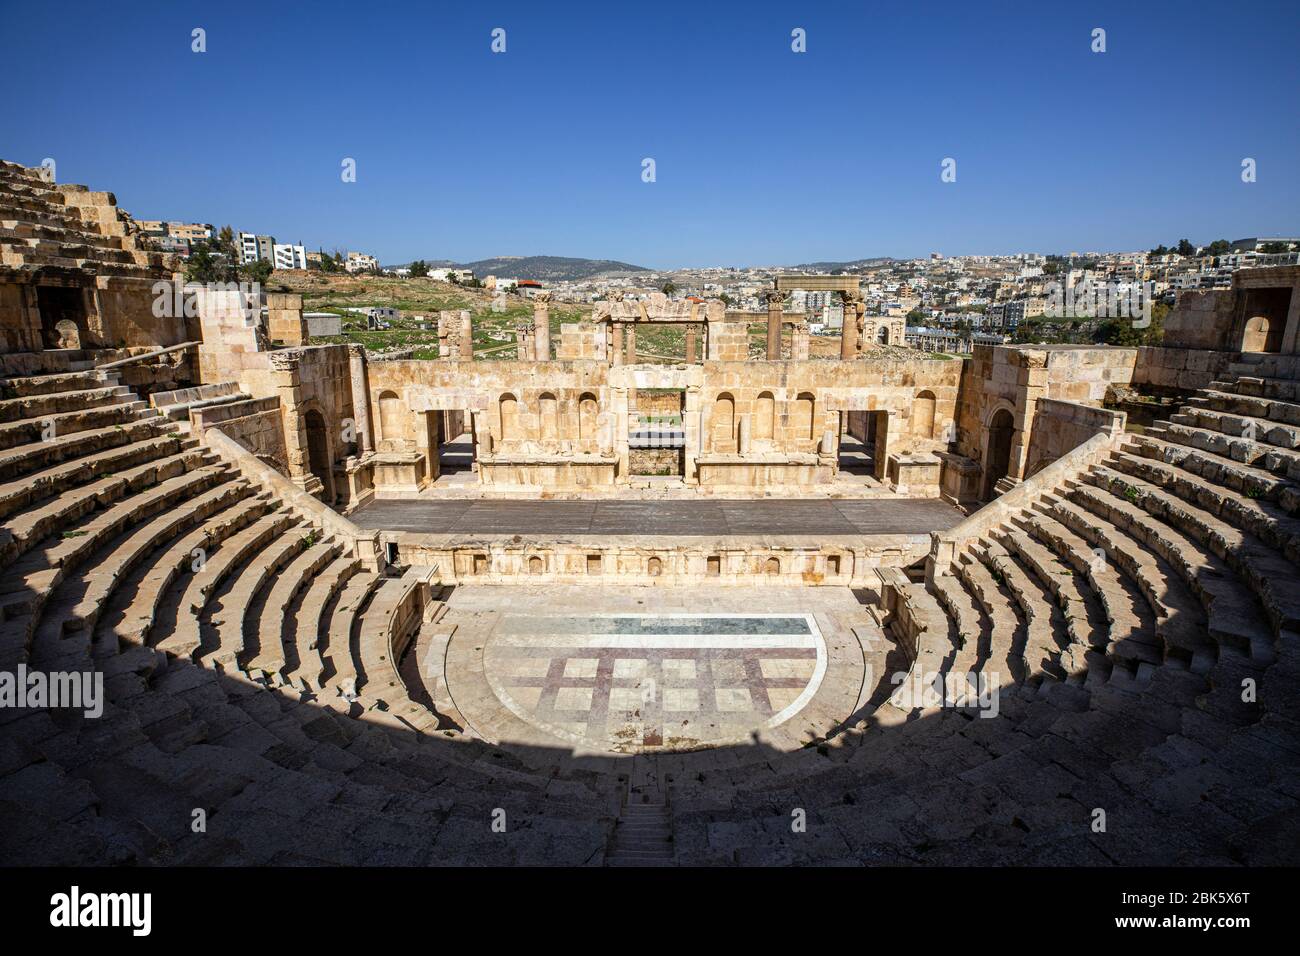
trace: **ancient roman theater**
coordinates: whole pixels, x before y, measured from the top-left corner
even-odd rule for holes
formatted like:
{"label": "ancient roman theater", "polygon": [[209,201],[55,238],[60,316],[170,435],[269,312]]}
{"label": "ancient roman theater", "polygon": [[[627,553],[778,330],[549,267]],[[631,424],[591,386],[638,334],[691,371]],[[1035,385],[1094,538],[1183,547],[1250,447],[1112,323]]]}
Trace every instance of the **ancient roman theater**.
{"label": "ancient roman theater", "polygon": [[[372,354],[359,344],[312,344],[300,294],[188,283],[109,193],[47,180],[38,170],[3,162],[0,178],[0,665],[8,679],[0,719],[0,856],[19,864],[903,864],[1264,865],[1288,861],[1300,833],[1300,267],[1241,269],[1228,289],[1180,293],[1158,347],[980,345],[965,359],[903,349],[903,320],[866,315],[855,275],[780,275],[762,313],[734,313],[723,301],[654,295],[597,300],[581,321],[553,323],[545,293],[506,349],[477,356],[470,312],[438,314],[439,359]],[[783,308],[793,288],[840,294],[846,315],[837,358],[814,358],[806,317]],[[32,674],[53,686],[102,687],[101,712],[33,693]],[[680,329],[683,354],[650,362],[637,344],[656,325]],[[763,354],[751,355],[749,326],[765,325]]]}

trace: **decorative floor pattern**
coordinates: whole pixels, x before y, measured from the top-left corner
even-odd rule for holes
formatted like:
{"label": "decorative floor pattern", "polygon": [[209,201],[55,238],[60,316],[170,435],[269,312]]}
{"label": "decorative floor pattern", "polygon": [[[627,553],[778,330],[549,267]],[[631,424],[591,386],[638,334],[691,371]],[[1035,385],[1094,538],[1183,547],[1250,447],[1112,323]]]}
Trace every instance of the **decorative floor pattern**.
{"label": "decorative floor pattern", "polygon": [[827,667],[827,647],[812,615],[753,614],[749,615],[680,613],[651,615],[503,616],[483,649],[487,681],[502,704],[520,719],[561,739],[616,752],[656,749],[680,750],[746,740],[761,729],[776,727],[798,714],[817,692]]}

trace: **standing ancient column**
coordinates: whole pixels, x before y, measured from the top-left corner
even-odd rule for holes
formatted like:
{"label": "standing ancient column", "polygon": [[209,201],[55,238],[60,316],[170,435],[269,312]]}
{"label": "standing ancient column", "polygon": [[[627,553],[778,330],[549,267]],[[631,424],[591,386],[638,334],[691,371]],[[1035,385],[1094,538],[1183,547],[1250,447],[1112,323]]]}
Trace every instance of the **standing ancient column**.
{"label": "standing ancient column", "polygon": [[634,324],[629,323],[626,330],[626,343],[625,364],[636,364],[636,328]]}
{"label": "standing ancient column", "polygon": [[538,292],[534,297],[535,356],[537,361],[549,361],[551,356],[549,309],[550,291]]}
{"label": "standing ancient column", "polygon": [[841,344],[841,359],[852,359],[857,356],[859,344],[859,317],[862,313],[858,310],[865,307],[861,301],[855,294],[845,293],[843,300],[843,318]]}
{"label": "standing ancient column", "polygon": [[473,361],[473,336],[472,313],[468,310],[460,310],[460,331],[458,347],[459,351],[458,359],[462,361]]}
{"label": "standing ancient column", "polygon": [[623,365],[623,346],[622,325],[611,320],[607,326],[610,338],[609,347],[609,360],[611,365]]}
{"label": "standing ancient column", "polygon": [[350,385],[353,407],[354,425],[357,436],[357,443],[360,455],[368,454],[374,451],[371,422],[369,393],[367,383],[364,347],[358,344],[349,345]]}
{"label": "standing ancient column", "polygon": [[771,290],[765,293],[768,310],[766,359],[771,360],[779,360],[781,356],[781,340],[784,294],[776,290]]}
{"label": "standing ancient column", "polygon": [[698,328],[696,324],[691,324],[686,327],[685,344],[685,360],[687,364],[695,364],[697,359],[697,336]]}

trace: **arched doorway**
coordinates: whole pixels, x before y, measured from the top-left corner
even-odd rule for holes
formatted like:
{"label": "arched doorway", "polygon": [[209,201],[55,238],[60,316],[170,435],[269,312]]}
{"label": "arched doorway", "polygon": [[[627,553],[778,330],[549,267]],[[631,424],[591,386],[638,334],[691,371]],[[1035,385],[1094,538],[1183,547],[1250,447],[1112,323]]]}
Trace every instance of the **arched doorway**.
{"label": "arched doorway", "polygon": [[753,435],[754,439],[769,441],[774,438],[775,413],[775,402],[773,394],[768,391],[763,391],[758,398],[755,411]]}
{"label": "arched doorway", "polygon": [[1008,474],[1014,425],[1011,412],[1004,408],[995,412],[989,422],[984,473],[984,500],[991,500],[994,496],[996,483]]}
{"label": "arched doorway", "polygon": [[323,417],[317,410],[307,410],[305,418],[308,448],[308,462],[311,473],[321,481],[323,488],[323,499],[332,505],[334,498],[333,475],[327,430]]}
{"label": "arched doorway", "polygon": [[711,444],[714,451],[725,452],[736,452],[736,443],[734,417],[734,409],[735,405],[733,395],[725,392],[718,395],[713,407],[711,423]]}
{"label": "arched doorway", "polygon": [[934,394],[928,390],[923,390],[917,395],[912,407],[912,433],[915,438],[931,439],[933,434],[936,399]]}
{"label": "arched doorway", "polygon": [[402,420],[405,410],[404,404],[398,395],[389,389],[380,394],[379,399],[380,427],[380,437],[384,440],[395,440],[403,436],[403,427]]}

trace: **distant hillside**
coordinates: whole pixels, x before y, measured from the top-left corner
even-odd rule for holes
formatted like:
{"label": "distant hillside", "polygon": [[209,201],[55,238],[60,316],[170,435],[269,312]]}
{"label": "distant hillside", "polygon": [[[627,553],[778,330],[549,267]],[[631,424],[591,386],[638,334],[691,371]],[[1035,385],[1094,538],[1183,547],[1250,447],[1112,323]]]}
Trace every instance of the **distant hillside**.
{"label": "distant hillside", "polygon": [[837,262],[833,261],[806,263],[792,267],[801,270],[809,270],[830,272],[836,270],[848,272],[856,272],[863,269],[877,267],[895,261],[892,257],[878,257],[874,258]]}
{"label": "distant hillside", "polygon": [[476,277],[495,276],[542,281],[571,281],[603,276],[611,276],[652,271],[646,268],[618,261],[551,256],[526,256],[522,257],[499,257],[463,263],[451,263],[445,260],[427,260],[431,268],[454,266],[473,270]]}

